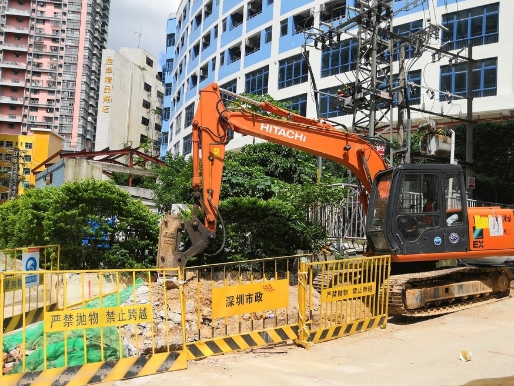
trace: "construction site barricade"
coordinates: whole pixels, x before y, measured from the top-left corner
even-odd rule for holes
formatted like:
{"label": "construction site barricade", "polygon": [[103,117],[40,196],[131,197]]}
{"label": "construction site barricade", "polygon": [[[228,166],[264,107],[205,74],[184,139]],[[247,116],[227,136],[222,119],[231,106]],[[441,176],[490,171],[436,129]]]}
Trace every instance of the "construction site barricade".
{"label": "construction site barricade", "polygon": [[[0,250],[0,271],[4,273],[4,280],[2,286],[3,311],[2,328],[1,332],[6,333],[42,320],[44,309],[56,310],[58,301],[56,276],[47,273],[58,269],[59,265],[60,251],[60,245],[48,245],[31,247]],[[22,271],[39,271],[26,276],[26,290],[22,292]],[[47,282],[48,288],[44,291],[43,282]]]}
{"label": "construction site barricade", "polygon": [[[22,315],[22,328],[6,334],[0,334],[0,343],[3,353],[0,357],[0,382],[1,386],[50,385],[82,385],[99,382],[111,381],[186,368],[187,363],[184,351],[185,333],[184,324],[185,304],[181,286],[182,274],[176,269],[148,270],[84,271],[57,271],[41,274],[43,296],[56,285],[58,289],[58,308],[43,306],[41,321],[28,326],[26,317]],[[30,277],[35,271],[16,272],[21,278],[21,298],[23,303],[30,288]],[[0,272],[0,317],[4,318],[4,285],[11,273]],[[171,286],[161,277],[172,277],[176,284]]]}
{"label": "construction site barricade", "polygon": [[188,359],[197,359],[214,355],[264,346],[298,339],[298,306],[297,271],[301,256],[281,257],[219,264],[186,268],[184,289],[186,297],[186,334]]}
{"label": "construction site barricade", "polygon": [[333,339],[378,327],[385,327],[387,322],[390,263],[390,256],[379,256],[377,257],[361,257],[323,262],[301,262],[299,274],[299,334],[298,343],[307,347],[311,344]]}

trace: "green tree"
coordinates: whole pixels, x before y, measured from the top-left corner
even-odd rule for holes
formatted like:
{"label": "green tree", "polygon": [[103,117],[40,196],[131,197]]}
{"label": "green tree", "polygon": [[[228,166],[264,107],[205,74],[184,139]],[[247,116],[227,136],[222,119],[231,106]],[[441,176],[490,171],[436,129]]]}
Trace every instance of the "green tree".
{"label": "green tree", "polygon": [[87,180],[68,183],[59,188],[32,189],[28,191],[20,197],[0,206],[0,248],[9,248],[50,244],[61,244],[61,269],[80,269],[154,267],[158,234],[158,217],[139,201],[132,199],[129,194],[115,187],[111,182]]}

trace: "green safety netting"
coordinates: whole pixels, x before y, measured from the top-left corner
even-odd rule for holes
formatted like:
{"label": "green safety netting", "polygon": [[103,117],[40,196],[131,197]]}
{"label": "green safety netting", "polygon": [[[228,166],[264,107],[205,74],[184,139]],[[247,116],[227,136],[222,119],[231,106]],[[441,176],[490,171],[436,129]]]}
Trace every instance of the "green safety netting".
{"label": "green safety netting", "polygon": [[[104,327],[68,331],[67,333],[61,332],[46,333],[46,368],[55,368],[65,366],[65,357],[67,360],[66,365],[71,366],[121,358],[125,356],[123,345],[120,346],[118,327]],[[25,371],[35,371],[42,370],[44,365],[44,322],[39,323],[29,326],[25,329],[25,350],[35,350],[26,358]],[[134,284],[116,293],[93,300],[85,304],[84,309],[90,309],[104,307],[116,307],[123,303],[131,297],[136,289],[144,283],[139,277]],[[8,353],[23,342],[23,330],[4,335],[3,342],[3,352]],[[23,371],[21,361],[8,374],[15,374]],[[84,359],[84,349],[86,350],[87,363]],[[102,337],[103,339],[103,360],[102,357]],[[86,342],[84,347],[84,333]]]}

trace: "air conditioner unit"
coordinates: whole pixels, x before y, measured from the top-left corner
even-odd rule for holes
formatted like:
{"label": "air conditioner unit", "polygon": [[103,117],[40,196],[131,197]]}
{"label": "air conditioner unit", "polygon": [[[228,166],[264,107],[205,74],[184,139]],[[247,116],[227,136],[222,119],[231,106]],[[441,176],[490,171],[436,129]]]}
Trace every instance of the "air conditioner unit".
{"label": "air conditioner unit", "polygon": [[204,44],[210,44],[210,38],[205,36],[202,38],[203,45]]}
{"label": "air conditioner unit", "polygon": [[206,76],[207,78],[208,74],[206,70],[204,70],[200,69],[199,72],[200,76],[205,78]]}
{"label": "air conditioner unit", "polygon": [[254,42],[249,39],[246,39],[245,44],[245,45],[249,47],[254,48],[255,45]]}
{"label": "air conditioner unit", "polygon": [[257,10],[257,9],[254,3],[248,3],[248,10],[253,11],[251,12],[256,12]]}
{"label": "air conditioner unit", "polygon": [[310,15],[313,16],[315,15],[315,8],[313,7],[314,8],[310,8]]}

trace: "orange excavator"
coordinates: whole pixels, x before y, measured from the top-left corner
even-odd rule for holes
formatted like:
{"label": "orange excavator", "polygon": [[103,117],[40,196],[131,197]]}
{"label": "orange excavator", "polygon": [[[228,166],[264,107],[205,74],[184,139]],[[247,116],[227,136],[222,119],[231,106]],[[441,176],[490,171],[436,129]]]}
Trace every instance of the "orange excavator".
{"label": "orange excavator", "polygon": [[[201,252],[215,240],[220,214],[218,210],[225,150],[233,132],[249,135],[297,149],[338,162],[353,172],[362,186],[360,199],[367,208],[366,235],[371,255],[392,255],[392,274],[389,281],[389,311],[392,316],[397,314],[419,316],[440,314],[474,306],[507,295],[514,274],[504,266],[487,266],[479,268],[471,266],[436,269],[437,261],[458,259],[462,260],[514,255],[514,210],[497,207],[467,208],[463,170],[460,166],[445,164],[404,164],[388,168],[375,146],[360,136],[338,129],[322,120],[305,118],[265,102],[257,102],[221,89],[214,83],[201,90],[198,107],[192,125],[194,207],[191,220],[177,220],[175,226],[169,224],[167,251],[159,246],[157,266],[162,267],[184,267],[189,258]],[[185,252],[178,247],[180,232],[187,232],[192,244]],[[227,108],[220,97],[223,93],[242,102],[237,108]],[[249,104],[258,104],[261,114],[249,109]],[[204,221],[198,219],[199,208],[204,213]],[[266,113],[272,113],[282,118],[271,117]]]}

